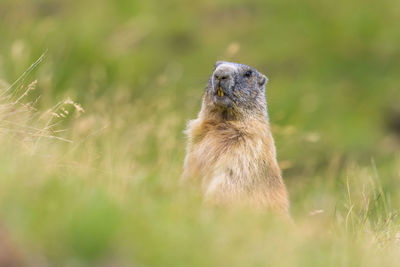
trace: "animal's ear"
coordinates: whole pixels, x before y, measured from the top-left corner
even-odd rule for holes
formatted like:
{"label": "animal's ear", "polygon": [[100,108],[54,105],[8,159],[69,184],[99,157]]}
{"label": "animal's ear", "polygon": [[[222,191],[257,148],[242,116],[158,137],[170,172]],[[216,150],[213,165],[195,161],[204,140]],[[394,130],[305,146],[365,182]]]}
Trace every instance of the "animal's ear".
{"label": "animal's ear", "polygon": [[268,81],[268,79],[265,75],[261,74],[260,74],[258,78],[258,83],[260,86],[264,86]]}

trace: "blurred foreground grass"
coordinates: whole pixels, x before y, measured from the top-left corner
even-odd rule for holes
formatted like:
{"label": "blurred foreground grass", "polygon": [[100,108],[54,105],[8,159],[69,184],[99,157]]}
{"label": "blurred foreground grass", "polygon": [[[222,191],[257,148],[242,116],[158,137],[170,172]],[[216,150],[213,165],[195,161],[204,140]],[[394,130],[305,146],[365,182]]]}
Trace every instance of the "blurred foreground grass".
{"label": "blurred foreground grass", "polygon": [[[200,2],[184,1],[21,1],[3,0],[0,5],[0,246],[4,243],[16,252],[8,254],[20,262],[14,266],[282,266],[396,266],[400,260],[399,197],[400,175],[399,132],[387,121],[396,119],[395,111],[399,108],[400,34],[397,26],[400,4],[395,1],[298,1],[204,1]],[[217,58],[254,65],[270,78],[267,95],[270,115],[284,177],[290,193],[295,227],[284,225],[265,215],[241,210],[222,210],[203,207],[198,195],[178,187],[184,153],[185,140],[182,131],[187,120],[196,116],[207,79]],[[28,74],[18,78],[47,49],[44,60]]]}

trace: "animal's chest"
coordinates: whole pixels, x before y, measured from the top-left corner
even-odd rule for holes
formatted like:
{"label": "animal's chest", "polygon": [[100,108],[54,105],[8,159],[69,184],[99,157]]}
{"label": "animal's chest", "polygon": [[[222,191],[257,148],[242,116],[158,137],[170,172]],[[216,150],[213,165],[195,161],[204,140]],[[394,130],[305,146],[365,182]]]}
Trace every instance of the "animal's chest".
{"label": "animal's chest", "polygon": [[217,128],[206,132],[200,141],[194,145],[192,152],[199,172],[206,176],[218,170],[232,166],[238,167],[249,162],[259,157],[262,146],[262,142],[258,138],[247,133],[236,129],[222,128]]}

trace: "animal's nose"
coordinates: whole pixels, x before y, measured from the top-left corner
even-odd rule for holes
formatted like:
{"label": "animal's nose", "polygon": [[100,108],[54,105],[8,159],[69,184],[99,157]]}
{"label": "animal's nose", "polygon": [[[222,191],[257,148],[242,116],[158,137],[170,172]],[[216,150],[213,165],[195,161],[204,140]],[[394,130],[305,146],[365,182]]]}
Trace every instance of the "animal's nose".
{"label": "animal's nose", "polygon": [[216,79],[220,81],[226,80],[230,78],[231,73],[230,69],[222,68],[217,69],[214,73],[215,80]]}
{"label": "animal's nose", "polygon": [[217,73],[214,75],[217,80],[223,80],[228,79],[228,75],[223,73],[218,73],[217,75]]}

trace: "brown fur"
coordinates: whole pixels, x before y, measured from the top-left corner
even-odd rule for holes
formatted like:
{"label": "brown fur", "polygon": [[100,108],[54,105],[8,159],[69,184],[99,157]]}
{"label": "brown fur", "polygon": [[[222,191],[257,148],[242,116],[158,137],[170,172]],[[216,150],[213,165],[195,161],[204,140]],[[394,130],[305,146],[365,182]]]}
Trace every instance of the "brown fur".
{"label": "brown fur", "polygon": [[267,117],[260,114],[247,114],[230,118],[230,115],[213,111],[206,95],[203,101],[203,107],[198,118],[189,122],[186,131],[188,137],[187,152],[184,164],[183,181],[199,182],[206,200],[214,203],[234,205],[247,205],[259,209],[267,209],[275,211],[283,215],[288,216],[289,203],[286,188],[281,177],[281,172],[277,162],[274,141],[271,134],[270,127]]}

